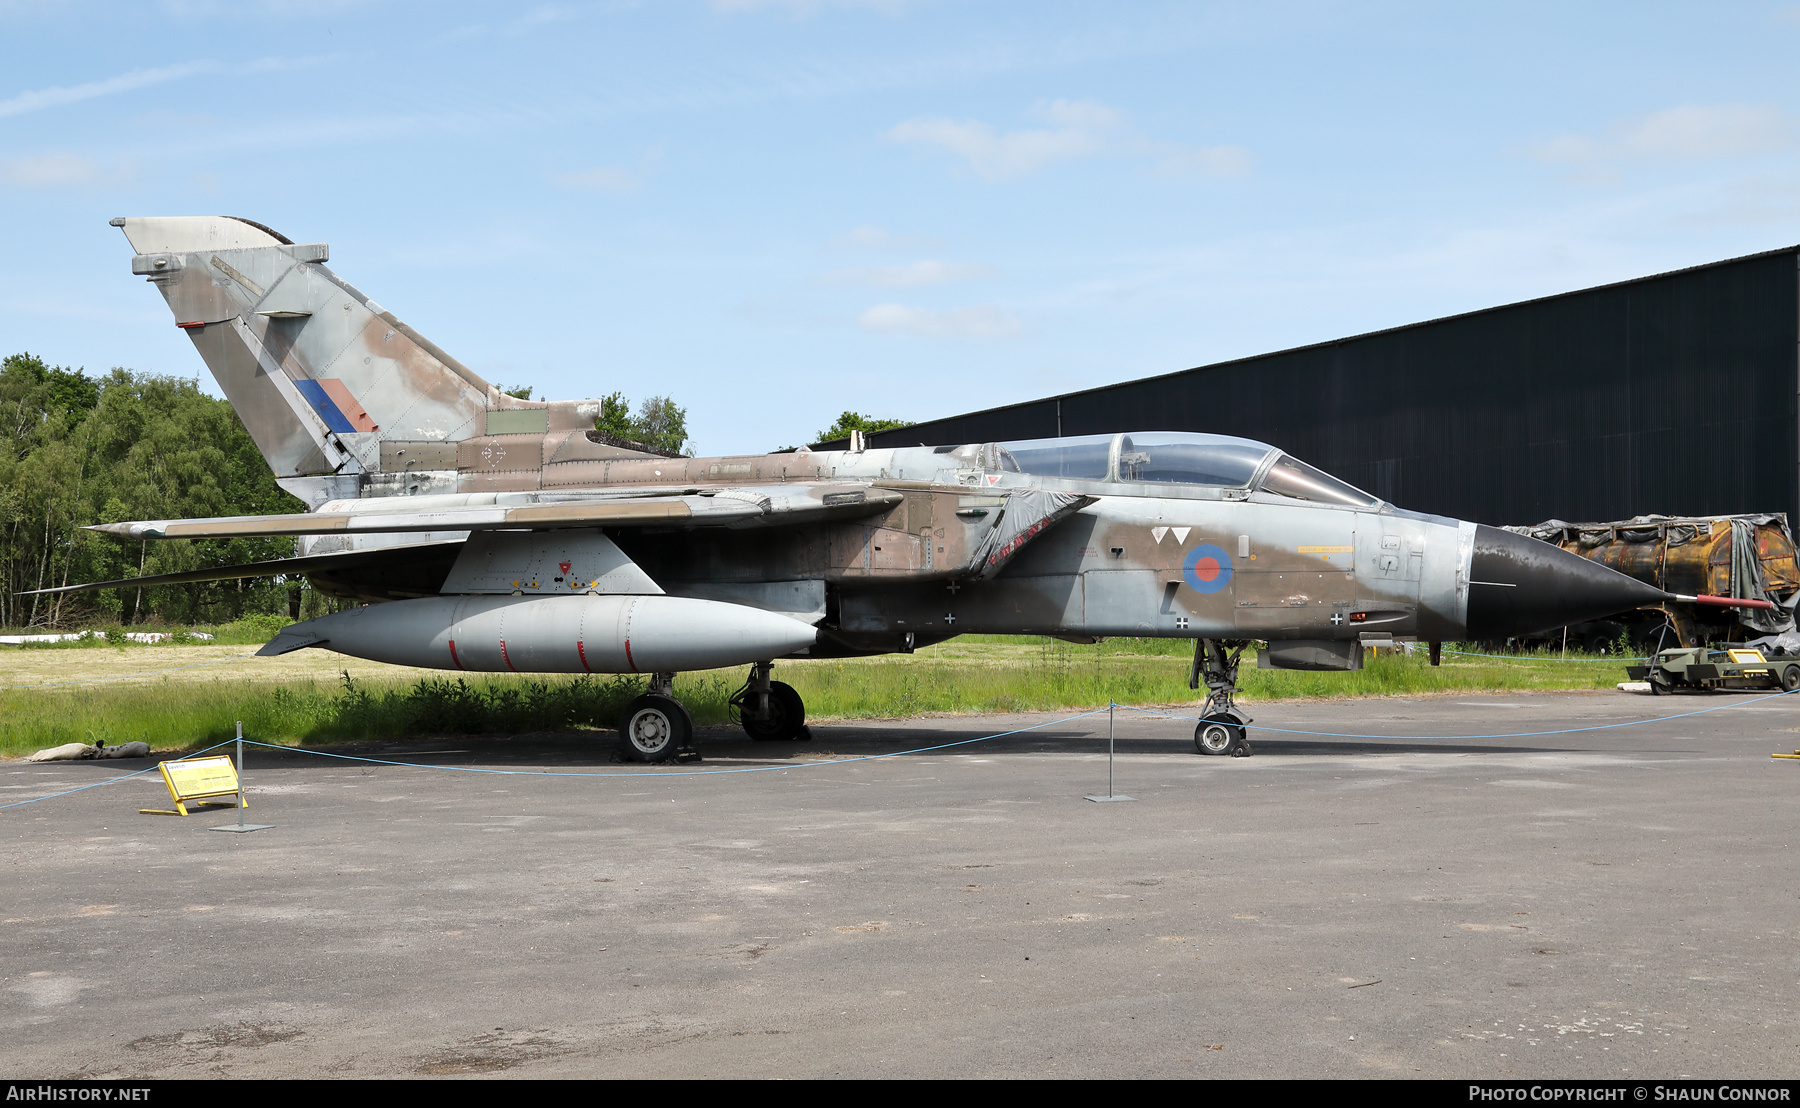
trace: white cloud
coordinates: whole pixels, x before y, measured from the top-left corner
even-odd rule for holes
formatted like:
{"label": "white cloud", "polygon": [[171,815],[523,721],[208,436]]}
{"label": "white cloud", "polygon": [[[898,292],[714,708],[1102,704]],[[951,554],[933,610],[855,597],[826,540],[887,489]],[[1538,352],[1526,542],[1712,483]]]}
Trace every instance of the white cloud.
{"label": "white cloud", "polygon": [[857,322],[864,330],[938,338],[976,338],[987,339],[1010,338],[1019,334],[1022,326],[1017,318],[995,306],[985,305],[943,310],[935,310],[893,303],[876,305],[861,314]]}
{"label": "white cloud", "polygon": [[830,284],[897,288],[918,287],[984,278],[994,273],[992,267],[977,264],[951,263],[932,260],[922,260],[905,265],[852,268],[831,273],[826,279]]}
{"label": "white cloud", "polygon": [[[207,59],[158,68],[134,70],[105,80],[64,87],[60,86],[24,92],[0,102],[0,118],[8,117],[128,91],[192,76],[226,70],[218,63]],[[268,58],[230,68],[229,72],[243,74],[304,68],[329,59],[313,57],[293,59]]]}
{"label": "white cloud", "polygon": [[1231,145],[1195,148],[1176,143],[1152,142],[1133,128],[1125,114],[1093,101],[1058,100],[1038,107],[1034,113],[1053,126],[1047,128],[1000,132],[986,122],[915,118],[897,125],[886,135],[892,141],[935,146],[965,158],[978,175],[991,181],[1023,176],[1051,164],[1100,155],[1155,158],[1154,171],[1160,175],[1218,177],[1246,174],[1254,163],[1248,149]]}
{"label": "white cloud", "polygon": [[1793,123],[1777,105],[1756,105],[1682,106],[1651,114],[1626,129],[1621,145],[1627,152],[1643,156],[1674,158],[1706,158],[1758,153],[1791,145],[1794,135]]}
{"label": "white cloud", "polygon": [[556,183],[565,187],[579,189],[602,189],[615,192],[624,192],[633,190],[640,186],[642,180],[635,174],[623,169],[603,167],[581,171],[551,174]]}
{"label": "white cloud", "polygon": [[54,87],[22,93],[0,102],[0,117],[7,117],[113,94],[215,70],[217,63],[202,61],[151,69],[139,69],[105,80],[64,87]]}
{"label": "white cloud", "polygon": [[912,0],[711,0],[714,10],[722,12],[756,12],[779,11],[795,18],[807,18],[827,9],[864,9],[890,16],[898,16],[912,4]]}
{"label": "white cloud", "polygon": [[160,7],[170,14],[178,17],[199,18],[237,17],[250,12],[279,18],[302,18],[317,17],[379,5],[371,0],[161,0]]}
{"label": "white cloud", "polygon": [[552,5],[541,5],[512,20],[506,27],[505,34],[514,37],[522,36],[547,24],[573,18],[576,13],[570,8]]}
{"label": "white cloud", "polygon": [[91,159],[69,153],[53,153],[21,158],[0,160],[0,182],[19,188],[52,188],[76,186],[100,186],[120,183],[131,176],[131,168],[123,163],[110,170]]}
{"label": "white cloud", "polygon": [[1254,167],[1254,157],[1248,149],[1233,144],[1212,147],[1171,149],[1155,163],[1154,170],[1158,175],[1176,177],[1195,176],[1211,178],[1247,175]]}
{"label": "white cloud", "polygon": [[917,119],[904,122],[889,130],[888,137],[893,141],[937,146],[966,158],[977,174],[989,180],[1022,176],[1053,162],[1071,160],[1101,153],[1123,125],[1121,115],[1094,102],[1057,100],[1039,111],[1055,127],[999,133],[989,124],[976,121],[958,122],[946,119]]}
{"label": "white cloud", "polygon": [[1777,105],[1726,104],[1709,106],[1685,105],[1659,111],[1614,126],[1604,139],[1580,135],[1562,135],[1529,150],[1531,156],[1541,161],[1579,164],[1626,158],[1690,160],[1750,155],[1783,149],[1795,144],[1795,121]]}

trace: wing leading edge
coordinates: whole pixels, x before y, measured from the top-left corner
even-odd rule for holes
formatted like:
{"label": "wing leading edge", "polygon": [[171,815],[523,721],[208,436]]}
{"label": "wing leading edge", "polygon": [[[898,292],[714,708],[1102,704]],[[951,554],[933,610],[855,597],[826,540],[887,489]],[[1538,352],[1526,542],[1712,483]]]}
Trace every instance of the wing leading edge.
{"label": "wing leading edge", "polygon": [[792,485],[775,488],[719,489],[673,495],[551,500],[538,494],[498,494],[485,497],[487,504],[470,504],[471,497],[422,497],[330,502],[311,513],[124,522],[89,526],[93,530],[132,540],[264,537],[349,533],[384,533],[555,529],[575,527],[731,527],[788,526],[864,517],[891,509],[903,500],[902,493],[857,485]]}

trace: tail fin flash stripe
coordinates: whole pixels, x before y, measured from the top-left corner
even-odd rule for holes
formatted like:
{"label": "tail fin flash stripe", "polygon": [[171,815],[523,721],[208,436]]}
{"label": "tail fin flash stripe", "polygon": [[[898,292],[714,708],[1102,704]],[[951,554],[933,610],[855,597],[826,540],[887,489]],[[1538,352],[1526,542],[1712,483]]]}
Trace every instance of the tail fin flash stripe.
{"label": "tail fin flash stripe", "polygon": [[340,379],[330,378],[317,381],[327,396],[335,402],[340,412],[345,415],[359,432],[374,432],[380,429]]}
{"label": "tail fin flash stripe", "polygon": [[354,433],[358,430],[325,389],[320,381],[301,379],[294,382],[295,386],[325,422],[330,430],[337,433]]}

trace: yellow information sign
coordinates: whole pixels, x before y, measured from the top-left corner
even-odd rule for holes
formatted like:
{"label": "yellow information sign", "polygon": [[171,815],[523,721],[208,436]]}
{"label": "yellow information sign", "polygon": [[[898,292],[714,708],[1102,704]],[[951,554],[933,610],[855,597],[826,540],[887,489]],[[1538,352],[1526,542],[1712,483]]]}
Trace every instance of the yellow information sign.
{"label": "yellow information sign", "polygon": [[[238,774],[230,756],[221,756],[163,761],[159,767],[164,781],[176,806],[176,810],[140,809],[143,814],[174,814],[184,816],[189,815],[188,804],[197,807],[247,807],[247,801],[240,787]],[[235,796],[234,802],[206,800],[207,797]]]}

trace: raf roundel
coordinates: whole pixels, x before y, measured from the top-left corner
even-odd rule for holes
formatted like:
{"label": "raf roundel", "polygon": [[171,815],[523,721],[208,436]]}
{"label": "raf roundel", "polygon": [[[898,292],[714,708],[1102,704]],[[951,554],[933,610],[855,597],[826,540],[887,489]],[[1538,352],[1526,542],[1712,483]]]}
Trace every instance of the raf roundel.
{"label": "raf roundel", "polygon": [[1219,592],[1227,586],[1233,573],[1233,564],[1225,550],[1215,544],[1201,544],[1188,553],[1183,562],[1183,572],[1186,583],[1197,592],[1208,594]]}

